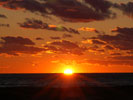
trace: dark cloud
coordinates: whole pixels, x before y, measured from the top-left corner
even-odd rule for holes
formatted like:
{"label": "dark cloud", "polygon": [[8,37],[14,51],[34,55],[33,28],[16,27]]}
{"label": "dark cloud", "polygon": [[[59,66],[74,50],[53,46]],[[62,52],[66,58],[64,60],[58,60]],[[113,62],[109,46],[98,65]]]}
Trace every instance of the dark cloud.
{"label": "dark cloud", "polygon": [[115,48],[113,49],[126,50],[133,50],[133,33],[132,35],[133,31],[133,28],[123,28],[117,27],[117,28],[112,30],[112,32],[116,32],[118,34],[114,35],[99,35],[96,37],[91,38],[95,40],[96,39],[97,39],[105,42],[107,46],[108,45],[109,45],[113,47],[114,48],[107,47],[111,49]]}
{"label": "dark cloud", "polygon": [[[119,48],[121,50],[133,50],[133,43],[132,45],[133,41],[133,33],[132,35],[133,31],[133,28],[125,28],[127,27],[123,28],[117,27],[117,28],[112,30],[112,32],[117,32],[118,33],[115,37],[114,35],[115,39],[114,37],[114,42],[111,43],[113,43],[115,48]],[[115,40],[116,37],[117,40]]]}
{"label": "dark cloud", "polygon": [[49,37],[52,39],[56,40],[60,40],[62,38],[58,37]]}
{"label": "dark cloud", "polygon": [[0,27],[10,27],[10,25],[8,24],[1,24],[0,22]]}
{"label": "dark cloud", "polygon": [[94,45],[90,47],[89,46],[88,50],[95,51],[100,48],[96,45]]}
{"label": "dark cloud", "polygon": [[104,48],[109,50],[113,50],[115,48],[109,45],[105,45]]}
{"label": "dark cloud", "polygon": [[44,39],[40,37],[38,37],[34,39],[38,40],[44,40]]}
{"label": "dark cloud", "polygon": [[46,45],[44,46],[46,50],[49,50],[53,52],[54,53],[56,53],[58,50],[58,48],[54,46],[50,45]]}
{"label": "dark cloud", "polygon": [[23,53],[24,54],[35,54],[44,50],[42,48],[34,47],[35,46],[32,46],[36,44],[30,40],[31,39],[20,37],[14,37],[8,36],[6,37],[1,37],[2,42],[1,40],[0,45],[1,43],[0,50],[0,54],[4,54],[3,53],[11,55],[15,55],[16,56]]}
{"label": "dark cloud", "polygon": [[108,58],[120,60],[122,61],[125,60],[129,61],[133,61],[133,56],[112,56],[114,57],[110,57]]}
{"label": "dark cloud", "polygon": [[26,28],[39,29],[47,29],[49,27],[47,23],[43,23],[42,21],[34,19],[30,19],[26,18],[26,22],[22,23],[17,23],[21,26],[19,27]]}
{"label": "dark cloud", "polygon": [[61,40],[63,41],[58,41],[52,42],[46,45],[45,48],[45,49],[49,50],[53,52],[65,54],[69,54],[70,52],[70,54],[81,55],[86,51],[86,48],[84,47],[78,46],[76,43],[65,40]]}
{"label": "dark cloud", "polygon": [[77,34],[81,34],[76,30],[71,28],[67,28],[63,26],[49,25],[47,23],[43,23],[42,21],[34,19],[28,19],[27,17],[26,22],[22,23],[17,23],[21,26],[19,27],[25,28],[38,29],[45,29],[55,31],[59,31],[72,33]]}
{"label": "dark cloud", "polygon": [[87,48],[89,52],[98,53],[104,53],[106,51],[104,49],[100,48],[98,47],[100,46],[95,45],[93,46],[91,46]]}
{"label": "dark cloud", "polygon": [[126,27],[122,28],[118,27],[114,29],[113,28],[112,32],[117,32],[121,34],[121,35],[125,35],[125,34],[129,36],[131,35],[132,37],[133,33],[132,35],[133,29],[133,28],[128,28]]}
{"label": "dark cloud", "polygon": [[123,55],[120,53],[112,53],[109,55],[116,56]]}
{"label": "dark cloud", "polygon": [[47,4],[51,9],[51,13],[55,15],[60,17],[61,18],[67,20],[65,21],[78,22],[86,22],[99,20],[103,20],[109,18],[111,18],[115,16],[116,15],[109,10],[112,5],[109,1],[103,0],[85,0],[85,2],[81,2],[74,0],[57,0],[58,2]]}
{"label": "dark cloud", "polygon": [[103,20],[105,19],[114,17],[114,13],[113,13],[109,10],[112,5],[109,1],[103,0],[85,0],[85,2],[81,2],[74,0],[56,0],[58,1],[54,3],[50,3],[46,4],[51,8],[51,13],[57,16],[59,16],[59,17],[68,21],[75,22],[86,22],[99,20]]}
{"label": "dark cloud", "polygon": [[129,51],[125,53],[132,55],[133,53],[133,51]]}
{"label": "dark cloud", "polygon": [[106,43],[102,41],[97,39],[98,40],[93,39],[95,40],[90,41],[94,44],[104,45]]}
{"label": "dark cloud", "polygon": [[9,36],[5,37],[1,37],[2,40],[4,40],[3,44],[15,44],[16,43],[22,45],[35,45],[35,43],[30,40],[31,39],[20,37],[14,37]]}
{"label": "dark cloud", "polygon": [[8,17],[2,14],[0,14],[0,18],[6,18]]}
{"label": "dark cloud", "polygon": [[3,7],[16,10],[23,9],[33,12],[39,12],[43,15],[54,15],[59,17],[65,21],[76,22],[87,22],[91,21],[104,20],[108,18],[112,18],[116,15],[109,9],[112,7],[112,3],[108,2],[110,1],[102,0],[85,0],[85,3],[84,1],[72,0],[56,0],[52,1],[50,0],[46,0],[43,2],[42,3],[36,0],[7,0],[5,1],[1,0],[0,3],[0,4]]}
{"label": "dark cloud", "polygon": [[83,36],[84,41],[81,42],[85,44],[86,44],[90,43],[88,44],[95,44],[102,45],[106,44],[106,42],[101,40],[97,38],[91,38],[93,39],[84,38]]}
{"label": "dark cloud", "polygon": [[44,15],[45,15],[46,11],[45,4],[43,3],[41,3],[36,0],[0,0],[0,5],[3,5],[1,6],[9,9],[13,9],[16,10],[23,9],[33,12],[39,12]]}
{"label": "dark cloud", "polygon": [[133,2],[129,2],[126,4],[122,3],[120,4],[114,4],[114,7],[119,9],[124,12],[122,13],[124,14],[132,18],[133,18]]}
{"label": "dark cloud", "polygon": [[107,0],[84,0],[87,2],[85,3],[89,3],[93,8],[96,8],[94,9],[100,12],[108,12],[108,10],[112,5],[112,3]]}

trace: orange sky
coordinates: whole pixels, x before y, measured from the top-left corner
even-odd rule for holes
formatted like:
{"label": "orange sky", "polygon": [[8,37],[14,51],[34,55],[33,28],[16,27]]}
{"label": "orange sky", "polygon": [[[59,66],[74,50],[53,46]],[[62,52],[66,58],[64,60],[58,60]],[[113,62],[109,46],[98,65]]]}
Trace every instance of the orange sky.
{"label": "orange sky", "polygon": [[8,0],[6,1],[0,1],[0,73],[61,73],[67,68],[72,68],[75,73],[89,73],[126,72],[133,72],[133,23],[131,23],[133,20],[133,4],[132,0],[82,0],[48,0],[45,2],[38,0]]}

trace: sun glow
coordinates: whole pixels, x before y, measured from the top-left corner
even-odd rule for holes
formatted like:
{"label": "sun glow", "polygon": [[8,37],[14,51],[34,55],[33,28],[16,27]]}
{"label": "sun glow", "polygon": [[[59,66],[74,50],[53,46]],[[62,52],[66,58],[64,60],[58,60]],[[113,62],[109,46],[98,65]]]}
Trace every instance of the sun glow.
{"label": "sun glow", "polygon": [[67,75],[72,75],[73,73],[72,69],[66,69],[65,71],[64,69],[64,74]]}

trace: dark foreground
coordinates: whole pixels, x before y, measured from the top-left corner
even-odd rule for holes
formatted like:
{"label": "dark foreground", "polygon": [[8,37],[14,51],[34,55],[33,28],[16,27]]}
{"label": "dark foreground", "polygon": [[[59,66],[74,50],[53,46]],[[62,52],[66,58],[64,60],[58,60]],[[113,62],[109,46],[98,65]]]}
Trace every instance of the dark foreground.
{"label": "dark foreground", "polygon": [[133,100],[133,86],[122,86],[120,87],[86,87],[78,88],[80,87],[70,88],[53,88],[47,87],[49,88],[37,87],[16,87],[4,88],[0,88],[0,98],[3,98],[0,100]]}

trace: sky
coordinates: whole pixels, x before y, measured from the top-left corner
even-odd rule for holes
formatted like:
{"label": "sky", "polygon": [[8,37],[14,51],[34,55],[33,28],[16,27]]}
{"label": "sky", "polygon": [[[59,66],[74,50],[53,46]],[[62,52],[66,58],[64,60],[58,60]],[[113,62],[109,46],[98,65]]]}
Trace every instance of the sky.
{"label": "sky", "polygon": [[126,72],[130,73],[133,72],[133,15],[133,0],[0,0],[0,73],[62,73],[65,69],[70,68],[76,73],[121,73]]}

